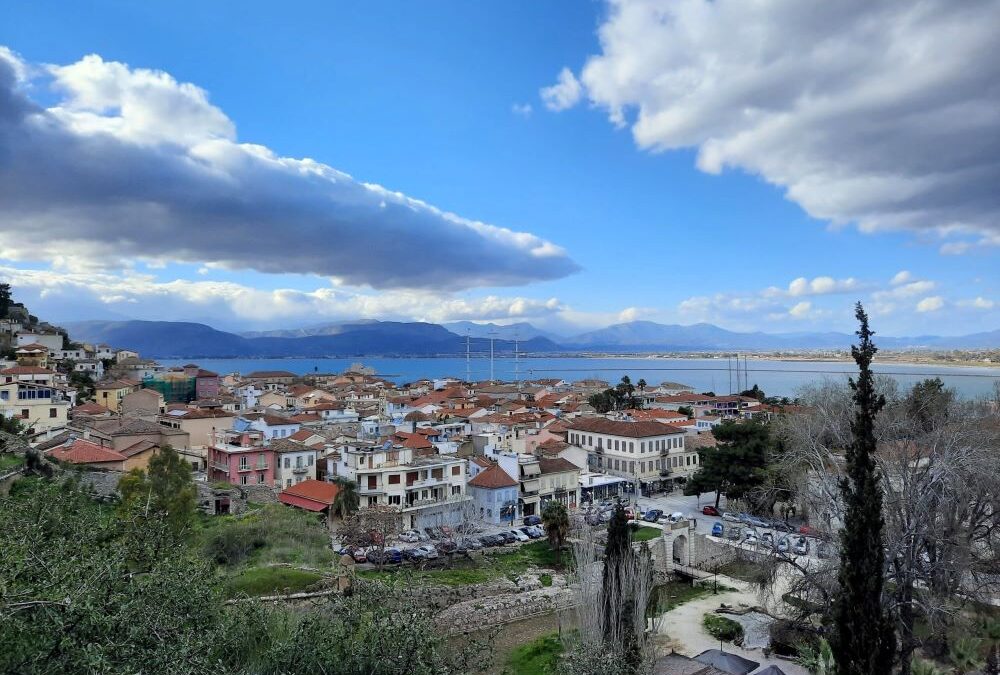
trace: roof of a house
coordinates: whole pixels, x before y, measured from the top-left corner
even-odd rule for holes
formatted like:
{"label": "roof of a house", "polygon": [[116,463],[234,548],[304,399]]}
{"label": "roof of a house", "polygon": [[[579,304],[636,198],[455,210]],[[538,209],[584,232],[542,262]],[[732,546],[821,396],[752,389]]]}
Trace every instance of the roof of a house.
{"label": "roof of a house", "polygon": [[26,344],[18,347],[16,351],[48,351],[48,348],[43,345],[36,343],[32,343],[30,344]]}
{"label": "roof of a house", "polygon": [[152,450],[158,450],[160,446],[157,444],[144,439],[122,450],[121,452],[126,458],[130,458],[136,455]]}
{"label": "roof of a house", "polygon": [[558,473],[570,471],[580,471],[579,467],[562,457],[539,457],[538,461],[541,474],[545,474]]}
{"label": "roof of a house", "polygon": [[684,431],[671,427],[660,422],[650,421],[636,421],[632,422],[611,420],[599,417],[575,419],[569,430],[583,431],[630,438],[642,438],[684,433]]}
{"label": "roof of a house", "polygon": [[124,455],[109,448],[103,447],[89,440],[77,438],[68,443],[49,450],[46,454],[58,460],[74,464],[86,464],[99,463],[122,462],[128,458]]}
{"label": "roof of a house", "polygon": [[515,487],[519,484],[497,464],[490,464],[490,466],[477,474],[477,475],[468,481],[468,485],[488,489],[497,489],[509,487]]}
{"label": "roof of a house", "polygon": [[259,379],[282,378],[293,378],[297,376],[295,374],[287,371],[282,371],[278,370],[272,371],[264,370],[266,371],[255,371],[250,373],[245,376],[248,379]]}
{"label": "roof of a house", "polygon": [[110,410],[96,403],[89,402],[74,407],[70,411],[72,415],[82,414],[83,415],[97,415],[110,414]]}
{"label": "roof of a house", "polygon": [[281,491],[278,496],[281,502],[312,511],[321,511],[332,505],[340,488],[335,484],[313,479],[307,479],[303,481],[288,487]]}
{"label": "roof of a house", "polygon": [[293,441],[304,442],[317,435],[314,432],[307,429],[300,429],[293,434],[288,437],[288,439]]}
{"label": "roof of a house", "polygon": [[0,374],[7,375],[30,375],[55,374],[55,372],[49,369],[36,366],[15,366],[1,370],[0,369]]}

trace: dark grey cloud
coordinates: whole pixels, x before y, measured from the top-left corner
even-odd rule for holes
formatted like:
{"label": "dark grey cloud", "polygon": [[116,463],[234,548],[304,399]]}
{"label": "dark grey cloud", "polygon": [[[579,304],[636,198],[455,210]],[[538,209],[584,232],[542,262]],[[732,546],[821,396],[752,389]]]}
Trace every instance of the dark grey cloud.
{"label": "dark grey cloud", "polygon": [[[68,66],[49,66],[41,78],[6,49],[0,48],[0,240],[9,257],[53,259],[63,257],[121,260],[138,257],[212,263],[270,273],[298,273],[331,276],[353,286],[455,290],[474,287],[514,285],[566,276],[578,268],[561,248],[534,235],[468,220],[376,185],[366,184],[317,161],[279,157],[264,147],[238,143],[232,122],[195,86],[177,82],[164,73],[132,68],[91,56]],[[25,93],[42,79],[62,94],[59,104],[43,109]]]}

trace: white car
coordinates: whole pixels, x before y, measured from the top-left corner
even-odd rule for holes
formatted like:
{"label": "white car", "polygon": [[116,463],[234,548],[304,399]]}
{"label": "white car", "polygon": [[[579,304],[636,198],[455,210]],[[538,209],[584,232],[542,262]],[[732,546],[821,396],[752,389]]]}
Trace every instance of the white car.
{"label": "white car", "polygon": [[684,513],[680,512],[674,512],[669,515],[667,519],[669,523],[673,524],[685,519]]}
{"label": "white car", "polygon": [[414,531],[410,530],[404,532],[399,535],[399,539],[404,542],[409,543],[416,543],[420,541],[418,534]]}
{"label": "white car", "polygon": [[529,536],[519,530],[515,529],[512,529],[508,531],[520,542],[526,542],[530,540]]}
{"label": "white car", "polygon": [[731,522],[738,523],[742,522],[738,515],[727,511],[722,513],[722,519]]}
{"label": "white car", "polygon": [[437,559],[439,556],[438,552],[434,546],[428,545],[421,545],[414,550],[421,552],[424,559]]}
{"label": "white car", "polygon": [[533,531],[539,537],[544,537],[545,533],[544,529],[540,526],[528,526],[528,529]]}

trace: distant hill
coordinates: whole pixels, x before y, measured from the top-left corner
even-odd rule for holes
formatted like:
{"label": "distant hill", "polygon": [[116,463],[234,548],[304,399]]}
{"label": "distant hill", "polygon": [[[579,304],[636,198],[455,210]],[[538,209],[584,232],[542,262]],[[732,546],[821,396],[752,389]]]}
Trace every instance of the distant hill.
{"label": "distant hill", "polygon": [[[68,325],[71,336],[76,341],[106,343],[115,347],[135,349],[145,357],[160,358],[292,357],[361,356],[423,356],[447,354],[462,355],[466,348],[465,339],[436,324],[413,322],[365,322],[341,325],[338,333],[288,337],[247,337],[216,330],[204,324],[183,322],[121,321],[87,321]],[[546,338],[534,338],[521,343],[522,349],[538,352],[554,352],[561,348]],[[489,340],[478,338],[471,340],[472,351],[482,352],[489,349]],[[497,353],[513,352],[513,341],[497,340],[494,346]]]}
{"label": "distant hill", "polygon": [[506,325],[501,325],[493,323],[486,323],[482,324],[469,321],[457,321],[441,324],[447,329],[463,337],[468,334],[472,338],[489,338],[492,334],[498,339],[512,340],[516,338],[520,340],[528,340],[535,337],[544,337],[556,343],[561,343],[565,341],[565,336],[560,335],[540,329],[529,323],[522,322]]}

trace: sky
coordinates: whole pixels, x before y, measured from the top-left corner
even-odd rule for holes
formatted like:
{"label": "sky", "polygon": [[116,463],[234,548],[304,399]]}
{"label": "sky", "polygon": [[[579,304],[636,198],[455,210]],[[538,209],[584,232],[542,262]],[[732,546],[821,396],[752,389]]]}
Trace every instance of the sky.
{"label": "sky", "polygon": [[132,318],[201,321],[226,330],[291,327],[362,318],[394,320],[528,322],[565,335],[633,319],[685,324],[709,322],[734,330],[793,331],[853,330],[853,302],[864,301],[877,331],[889,335],[953,335],[1000,329],[1000,61],[988,58],[1000,17],[1000,0],[881,2],[798,0],[675,0],[511,2],[239,3],[98,1],[82,5],[40,0],[6,6],[0,28],[0,274],[35,313],[52,321]]}

